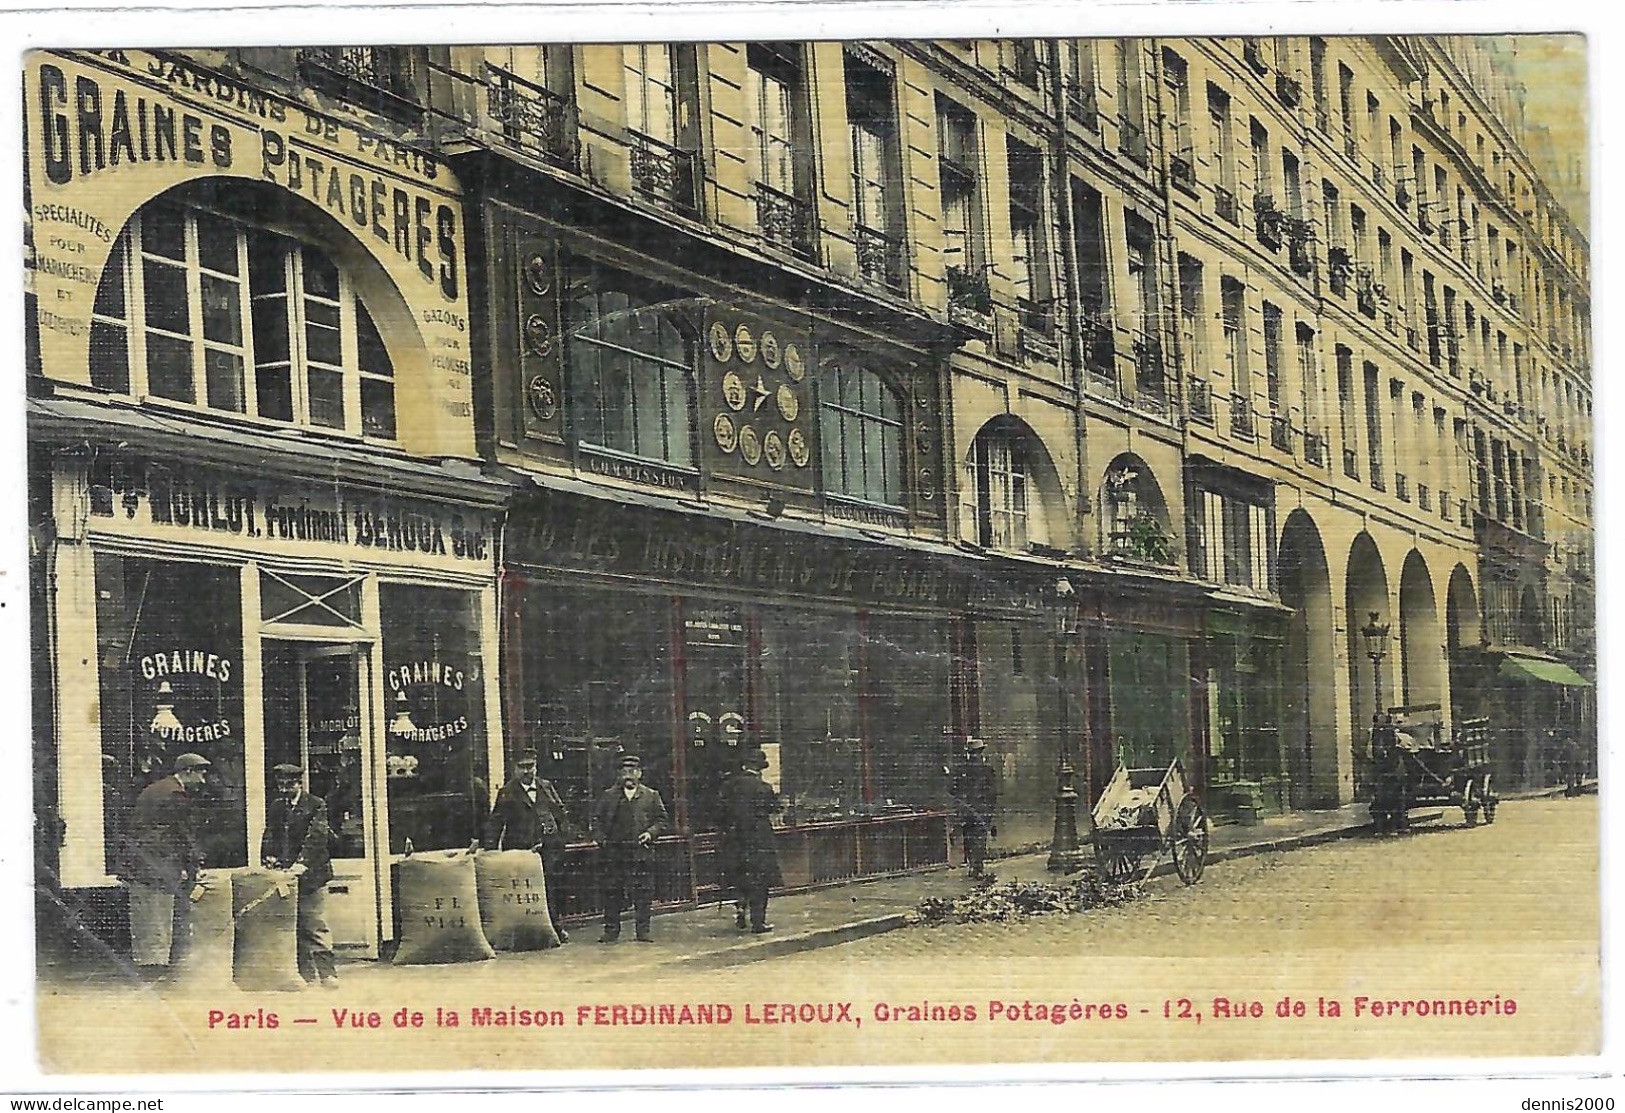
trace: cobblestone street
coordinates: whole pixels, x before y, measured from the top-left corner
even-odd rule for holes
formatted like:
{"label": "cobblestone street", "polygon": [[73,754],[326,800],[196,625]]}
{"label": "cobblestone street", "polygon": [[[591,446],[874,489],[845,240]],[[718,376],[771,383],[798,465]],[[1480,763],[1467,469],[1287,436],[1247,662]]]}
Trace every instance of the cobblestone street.
{"label": "cobblestone street", "polygon": [[[83,984],[44,990],[40,1010],[42,1033],[70,1024],[79,1038],[55,1042],[66,1070],[106,1069],[154,1041],[185,1040],[216,1069],[242,1069],[232,1050],[241,1034],[207,1026],[208,1010],[277,1012],[281,1026],[262,1043],[313,1069],[364,1070],[410,1046],[424,1068],[637,1066],[668,1067],[911,1062],[987,1062],[1565,1054],[1592,1050],[1598,1011],[1597,801],[1592,798],[1508,801],[1492,828],[1463,829],[1457,812],[1408,836],[1363,837],[1214,864],[1196,887],[1157,877],[1139,902],[1110,910],[1005,923],[910,927],[834,946],[729,965],[697,963],[678,947],[674,924],[654,946],[596,946],[587,931],[565,949],[463,966],[396,968],[382,964],[348,968],[338,994],[245,994],[227,990],[205,1000]],[[701,1004],[730,1010],[727,1025],[673,1026],[613,1020],[595,1006]],[[1356,999],[1501,1001],[1476,1018],[1375,1016]],[[517,1007],[555,1015],[541,1025],[473,1025],[475,1009]],[[425,1031],[392,1031],[391,1017],[402,1008],[426,1012]],[[381,1015],[377,1030],[340,1023],[332,1009]],[[433,1029],[436,1008],[460,1013],[460,1027]],[[1303,1002],[1304,1017],[1276,1016],[1282,997]],[[782,1022],[800,1006],[827,1023]],[[1320,1015],[1320,998],[1339,1002],[1342,1017]],[[1224,1010],[1263,1014],[1226,1020]]]}

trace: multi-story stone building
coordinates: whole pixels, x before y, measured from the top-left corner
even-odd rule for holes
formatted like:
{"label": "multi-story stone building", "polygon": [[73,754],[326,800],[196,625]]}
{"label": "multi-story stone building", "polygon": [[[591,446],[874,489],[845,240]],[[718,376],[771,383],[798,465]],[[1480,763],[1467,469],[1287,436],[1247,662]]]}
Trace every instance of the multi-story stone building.
{"label": "multi-story stone building", "polygon": [[[1525,783],[1548,775],[1550,723],[1590,739],[1591,614],[1589,313],[1585,238],[1542,180],[1501,42],[1365,38],[604,45],[32,54],[27,65],[31,261],[30,428],[38,654],[36,770],[46,861],[71,891],[110,894],[122,809],[176,748],[205,751],[221,770],[210,863],[243,864],[263,822],[268,763],[298,756],[337,809],[341,941],[369,953],[393,936],[389,861],[407,849],[466,845],[508,756],[531,747],[580,817],[621,751],[636,751],[677,818],[660,849],[659,898],[684,903],[716,892],[714,792],[741,744],[761,745],[788,805],[781,837],[787,882],[803,886],[942,863],[950,851],[946,765],[967,735],[987,737],[1002,779],[1001,842],[1047,839],[1059,782],[1075,774],[1089,799],[1115,764],[1185,763],[1220,821],[1361,798],[1368,725],[1378,706],[1440,704],[1448,718],[1492,717],[1501,777]],[[592,849],[573,851],[570,912],[592,908]]]}

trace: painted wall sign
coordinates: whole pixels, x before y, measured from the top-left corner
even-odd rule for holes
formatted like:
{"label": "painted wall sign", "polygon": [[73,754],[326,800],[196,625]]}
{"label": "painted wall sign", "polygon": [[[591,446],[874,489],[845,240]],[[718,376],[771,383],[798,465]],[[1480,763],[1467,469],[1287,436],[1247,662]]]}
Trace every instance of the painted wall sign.
{"label": "painted wall sign", "polygon": [[[390,341],[398,378],[422,375],[422,396],[436,400],[438,425],[401,425],[440,442],[442,451],[465,453],[473,446],[462,193],[450,170],[431,155],[316,109],[248,88],[231,77],[157,51],[31,53],[25,64],[27,178],[33,253],[28,277],[37,300],[44,373],[52,378],[88,383],[91,312],[98,284],[120,231],[142,205],[175,186],[211,179],[268,183],[324,213],[350,234],[327,246],[338,259],[362,249],[381,266],[405,305],[397,314],[370,305]],[[402,335],[406,328],[416,329],[418,344]]]}

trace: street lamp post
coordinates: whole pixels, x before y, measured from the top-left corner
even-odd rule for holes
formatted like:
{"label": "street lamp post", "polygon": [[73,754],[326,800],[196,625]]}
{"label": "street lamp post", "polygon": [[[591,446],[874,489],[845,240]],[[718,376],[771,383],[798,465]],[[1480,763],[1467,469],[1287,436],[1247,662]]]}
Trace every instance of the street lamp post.
{"label": "street lamp post", "polygon": [[1391,627],[1389,623],[1378,623],[1378,612],[1368,612],[1369,620],[1359,631],[1365,645],[1365,651],[1373,666],[1373,715],[1371,732],[1368,736],[1366,759],[1369,763],[1373,758],[1374,738],[1381,712],[1381,662],[1387,654]]}
{"label": "street lamp post", "polygon": [[1055,647],[1055,669],[1058,693],[1059,764],[1053,837],[1047,868],[1051,872],[1075,872],[1083,868],[1085,857],[1078,835],[1078,794],[1074,781],[1076,771],[1071,761],[1069,713],[1068,640],[1076,633],[1072,584],[1062,576],[1055,584],[1057,622]]}

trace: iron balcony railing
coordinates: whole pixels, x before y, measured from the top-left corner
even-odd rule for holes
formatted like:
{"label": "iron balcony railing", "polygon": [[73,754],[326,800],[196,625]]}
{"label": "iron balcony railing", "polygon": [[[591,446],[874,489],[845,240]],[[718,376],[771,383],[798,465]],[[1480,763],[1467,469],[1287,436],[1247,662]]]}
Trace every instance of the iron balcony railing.
{"label": "iron balcony railing", "polygon": [[1233,192],[1221,186],[1214,186],[1215,211],[1216,215],[1232,224],[1239,224],[1239,207],[1237,199]]}
{"label": "iron balcony railing", "polygon": [[1190,419],[1196,423],[1211,427],[1215,425],[1215,418],[1211,384],[1205,379],[1192,375],[1187,379],[1187,401]]}
{"label": "iron balcony railing", "polygon": [[1251,399],[1245,395],[1233,394],[1230,403],[1230,431],[1233,436],[1244,439],[1251,440],[1256,438],[1256,429]]}
{"label": "iron balcony railing", "polygon": [[1278,451],[1289,454],[1293,452],[1294,432],[1289,419],[1287,415],[1275,413],[1269,416],[1271,446]]}
{"label": "iron balcony railing", "polygon": [[1100,306],[1096,298],[1094,304],[1087,304],[1080,316],[1080,328],[1085,363],[1091,372],[1098,376],[1110,376],[1115,374],[1115,352],[1116,344],[1113,325],[1109,316]]}
{"label": "iron balcony railing", "polygon": [[1261,194],[1254,198],[1255,231],[1259,242],[1271,251],[1277,250],[1281,247],[1287,218],[1285,213],[1278,209],[1271,195]]}
{"label": "iron balcony railing", "polygon": [[494,128],[510,146],[566,169],[575,170],[578,150],[576,114],[572,103],[561,95],[498,66],[487,64],[485,70],[486,111]]}
{"label": "iron balcony railing", "polygon": [[1024,331],[1045,338],[1052,337],[1054,330],[1054,320],[1053,303],[1046,301],[1038,301],[1018,296],[1016,305],[1018,320]]}
{"label": "iron balcony railing", "polygon": [[964,267],[951,265],[946,268],[946,282],[950,313],[984,316],[991,312],[992,306],[988,267]]}
{"label": "iron balcony railing", "polygon": [[884,231],[859,224],[855,230],[855,244],[859,273],[864,279],[894,289],[900,288],[902,284],[902,240],[898,237],[889,235]]}
{"label": "iron balcony railing", "polygon": [[697,208],[696,157],[694,152],[683,150],[671,144],[636,131],[630,131],[630,169],[633,182],[640,193],[658,203],[682,212],[693,213]]}
{"label": "iron balcony railing", "polygon": [[810,258],[815,254],[814,211],[812,205],[806,200],[758,182],[755,195],[758,231],[768,243],[799,256]]}
{"label": "iron balcony railing", "polygon": [[1169,157],[1169,176],[1172,185],[1188,193],[1195,193],[1196,185],[1194,154],[1187,146]]}

